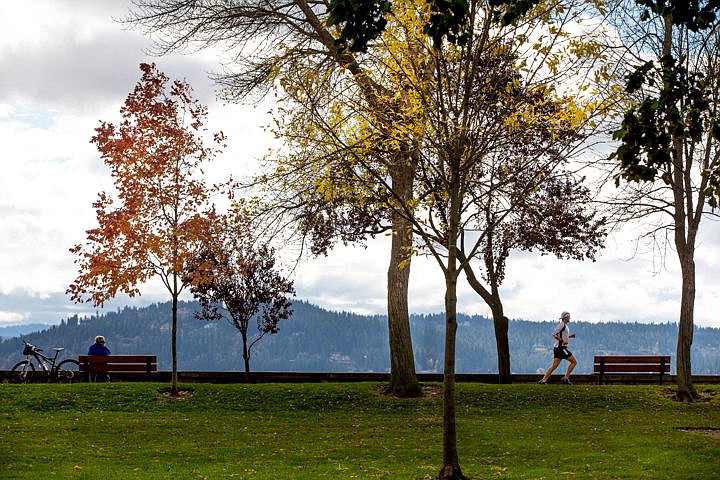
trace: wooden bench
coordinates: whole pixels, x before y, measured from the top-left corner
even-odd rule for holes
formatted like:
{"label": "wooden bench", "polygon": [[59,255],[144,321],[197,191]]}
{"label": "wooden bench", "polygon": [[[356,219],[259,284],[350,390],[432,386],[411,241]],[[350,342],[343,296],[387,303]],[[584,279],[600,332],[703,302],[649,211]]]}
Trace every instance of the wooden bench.
{"label": "wooden bench", "polygon": [[91,374],[128,373],[146,374],[147,375],[157,371],[157,355],[117,355],[97,356],[79,355],[78,359],[80,372],[84,373],[85,381],[89,381]]}
{"label": "wooden bench", "polygon": [[598,384],[602,384],[605,374],[640,375],[657,375],[659,384],[662,385],[664,375],[670,373],[670,356],[657,355],[647,356],[620,356],[603,355],[594,357],[594,372],[598,377]]}

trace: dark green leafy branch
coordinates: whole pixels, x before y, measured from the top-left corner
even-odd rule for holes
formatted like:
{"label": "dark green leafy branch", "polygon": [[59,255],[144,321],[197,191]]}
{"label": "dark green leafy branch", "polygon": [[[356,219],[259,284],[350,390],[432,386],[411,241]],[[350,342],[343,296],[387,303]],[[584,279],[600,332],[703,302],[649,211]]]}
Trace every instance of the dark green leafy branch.
{"label": "dark green leafy branch", "polygon": [[[621,126],[612,136],[622,143],[610,157],[620,161],[620,172],[615,179],[618,185],[622,179],[635,182],[649,182],[659,178],[666,184],[672,184],[671,168],[674,155],[680,155],[674,146],[681,143],[697,143],[706,137],[710,140],[720,140],[720,123],[711,100],[714,87],[712,78],[708,78],[701,72],[689,70],[686,66],[686,58],[666,54],[660,60],[658,65],[651,61],[637,66],[627,78],[626,91],[630,94],[645,94],[644,98],[625,113]],[[647,8],[642,17],[646,22],[653,14],[661,16],[675,27],[697,32],[710,29],[716,24],[720,7],[720,0],[698,1],[674,0],[635,0],[638,5]],[[703,194],[712,208],[717,207],[720,196],[720,166],[711,162],[703,172],[708,183]],[[646,94],[653,90],[657,94]]]}
{"label": "dark green leafy branch", "polygon": [[[387,16],[392,14],[392,3],[388,0],[331,0],[329,4],[329,24],[341,26],[341,33],[335,44],[339,49],[354,52],[366,52],[369,44],[383,32],[387,24]],[[469,38],[468,19],[470,3],[466,0],[426,0],[431,9],[431,15],[425,29],[425,33],[432,38],[435,46],[439,47],[444,40],[463,46]],[[490,5],[493,9],[493,16],[500,24],[509,25],[525,14],[539,2],[539,0],[490,0]]]}

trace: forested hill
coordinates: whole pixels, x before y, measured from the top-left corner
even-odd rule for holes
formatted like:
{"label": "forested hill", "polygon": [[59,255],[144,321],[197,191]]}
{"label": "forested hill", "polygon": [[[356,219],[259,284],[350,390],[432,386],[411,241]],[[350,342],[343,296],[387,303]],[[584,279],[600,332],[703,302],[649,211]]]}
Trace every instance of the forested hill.
{"label": "forested hill", "polygon": [[[280,333],[266,336],[252,350],[251,369],[258,371],[389,371],[389,355],[385,316],[368,316],[327,311],[304,302],[294,302],[294,316],[280,324]],[[160,370],[169,370],[171,365],[171,306],[169,302],[141,308],[130,308],[85,319],[72,317],[49,329],[23,336],[27,341],[47,349],[57,346],[65,347],[64,356],[74,357],[85,353],[97,334],[105,335],[112,353],[157,353]],[[573,322],[570,327],[577,337],[570,346],[579,361],[576,373],[591,373],[593,355],[601,353],[626,354],[671,354],[674,371],[677,328],[675,324],[652,325],[633,323],[614,323],[596,324]],[[180,302],[178,352],[180,370],[216,371],[242,370],[242,343],[238,332],[224,321],[207,322],[195,319],[192,313],[199,308],[197,304]],[[480,316],[459,315],[457,354],[457,372],[496,373],[496,349],[491,320]],[[553,322],[536,322],[513,320],[510,324],[511,364],[514,373],[531,373],[544,370],[551,360]],[[412,315],[411,324],[418,372],[442,372],[444,315]],[[693,344],[693,374],[720,374],[720,329],[697,328]],[[8,369],[21,359],[22,344],[19,338],[0,340],[0,369]]]}

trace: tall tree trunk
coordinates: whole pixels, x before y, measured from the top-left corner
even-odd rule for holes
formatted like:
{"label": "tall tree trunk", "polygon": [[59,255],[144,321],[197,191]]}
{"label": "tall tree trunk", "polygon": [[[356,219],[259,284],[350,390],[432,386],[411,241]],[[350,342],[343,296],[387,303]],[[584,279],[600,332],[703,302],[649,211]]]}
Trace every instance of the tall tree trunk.
{"label": "tall tree trunk", "polygon": [[[439,475],[439,480],[465,480],[460,467],[457,446],[456,412],[455,389],[455,357],[457,322],[457,273],[450,271],[454,269],[452,266],[446,274],[446,288],[445,299],[446,319],[444,365],[444,371],[443,380],[444,384],[443,395],[443,465]],[[449,259],[448,263],[455,262]]]}
{"label": "tall tree trunk", "polygon": [[496,271],[490,267],[489,271],[491,294],[489,305],[492,311],[495,334],[498,362],[498,382],[501,384],[511,384],[511,379],[510,355],[509,342],[509,323],[508,318],[504,315],[504,311],[500,296]]}
{"label": "tall tree trunk", "polygon": [[509,319],[504,315],[502,305],[498,303],[498,307],[492,309],[493,318],[496,342],[498,365],[498,382],[501,384],[510,384],[512,381],[510,363],[509,334],[508,335]]}
{"label": "tall tree trunk", "polygon": [[[496,266],[493,259],[486,257],[486,268],[491,292],[488,304],[492,311],[495,334],[498,363],[498,382],[501,384],[511,384],[511,379],[510,355],[509,342],[509,323],[508,319],[504,314],[504,309],[500,297],[498,276]],[[489,248],[493,250],[494,231],[491,229],[485,234],[489,236]]]}
{"label": "tall tree trunk", "polygon": [[243,351],[242,355],[244,363],[245,375],[245,379],[246,383],[250,381],[250,376],[249,351],[247,345],[247,329],[243,329],[245,330],[241,330],[242,339],[243,343]]}
{"label": "tall tree trunk", "polygon": [[177,345],[178,303],[177,282],[176,276],[174,276],[175,288],[172,297],[172,345],[171,349],[172,353],[172,363],[171,386],[171,395],[176,397],[179,393],[178,386],[178,374],[177,369],[178,365],[177,358]]}
{"label": "tall tree trunk", "polygon": [[504,310],[497,285],[492,285],[492,292],[488,291],[478,280],[469,262],[461,251],[458,251],[458,258],[463,264],[467,279],[469,284],[481,297],[490,308],[493,318],[498,364],[499,383],[504,384],[511,384],[510,352],[509,345],[509,336],[508,332],[509,320],[504,314]]}
{"label": "tall tree trunk", "polygon": [[446,320],[444,361],[443,420],[443,465],[439,474],[439,480],[465,480],[460,467],[457,446],[455,381],[455,367],[457,320],[457,280],[459,275],[458,264],[457,246],[461,212],[460,189],[460,174],[459,161],[450,163],[451,173],[448,191],[449,195],[449,203],[447,237],[447,264],[444,272],[446,284],[445,300]]}
{"label": "tall tree trunk", "polygon": [[682,282],[681,304],[676,354],[677,362],[677,398],[682,401],[694,401],[698,399],[698,395],[692,380],[691,357],[691,348],[693,339],[694,321],[695,277],[695,261],[691,258],[681,258]]}
{"label": "tall tree trunk", "polygon": [[[390,261],[387,278],[388,333],[390,352],[391,374],[389,393],[401,397],[417,397],[422,393],[416,374],[409,319],[408,294],[413,239],[411,222],[395,208],[392,217],[392,235]],[[406,162],[398,162],[403,164],[392,173],[393,190],[407,206],[412,196],[412,186],[414,166],[408,167]]]}

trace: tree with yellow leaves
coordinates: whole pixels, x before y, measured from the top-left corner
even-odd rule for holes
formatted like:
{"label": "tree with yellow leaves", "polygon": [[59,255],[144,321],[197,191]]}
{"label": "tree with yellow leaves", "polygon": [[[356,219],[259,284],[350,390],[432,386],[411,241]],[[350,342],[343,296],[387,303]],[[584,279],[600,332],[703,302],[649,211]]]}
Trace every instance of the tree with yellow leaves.
{"label": "tree with yellow leaves", "polygon": [[[328,81],[341,76],[358,94],[374,128],[392,138],[404,107],[394,99],[397,93],[383,81],[383,71],[370,71],[377,66],[361,53],[352,52],[338,43],[340,29],[331,25],[326,6],[305,0],[256,2],[252,0],[188,2],[181,0],[137,0],[131,22],[154,33],[161,53],[193,45],[201,48],[221,44],[234,53],[234,62],[228,66],[229,74],[217,77],[226,97],[235,100],[273,89],[282,77],[291,77],[293,69],[301,68],[305,71],[313,71],[317,78]],[[411,227],[404,215],[391,211],[388,215],[392,232],[392,243],[388,274],[388,322],[391,370],[390,392],[399,396],[416,396],[421,393],[416,375],[410,330],[407,297],[412,247]],[[398,138],[389,154],[382,160],[386,173],[395,187],[398,202],[408,206],[411,202],[414,171],[413,144]],[[287,218],[277,215],[277,209],[272,215],[281,223]],[[317,82],[315,87],[326,88],[324,82]]]}

